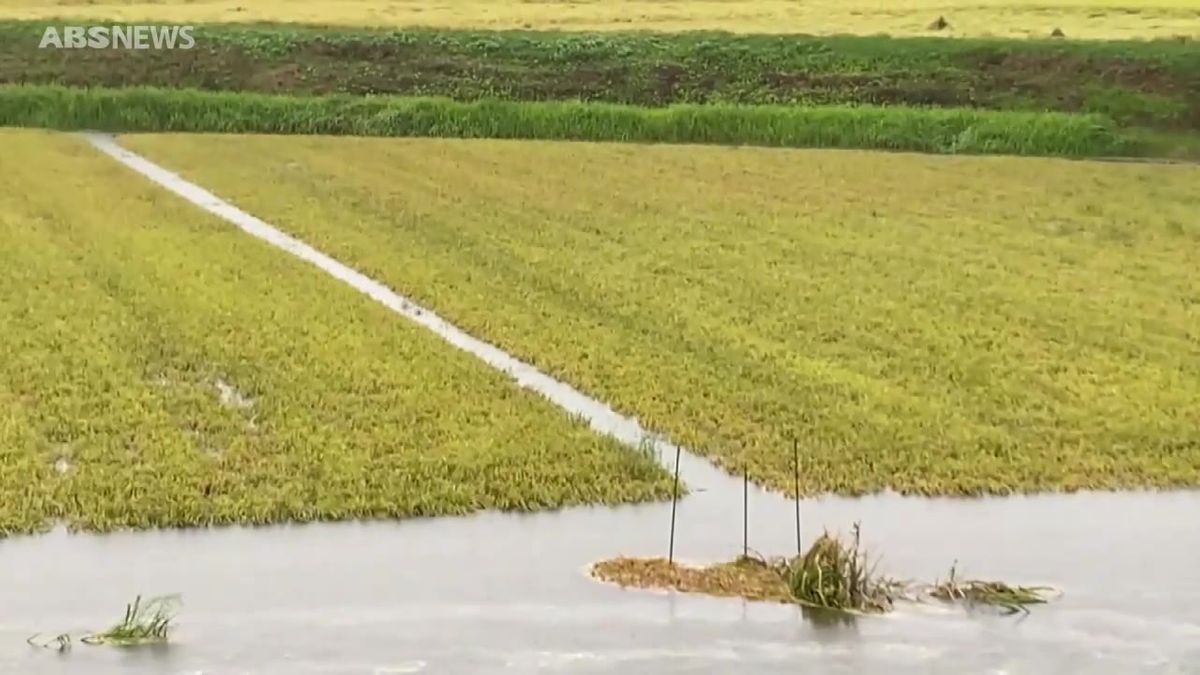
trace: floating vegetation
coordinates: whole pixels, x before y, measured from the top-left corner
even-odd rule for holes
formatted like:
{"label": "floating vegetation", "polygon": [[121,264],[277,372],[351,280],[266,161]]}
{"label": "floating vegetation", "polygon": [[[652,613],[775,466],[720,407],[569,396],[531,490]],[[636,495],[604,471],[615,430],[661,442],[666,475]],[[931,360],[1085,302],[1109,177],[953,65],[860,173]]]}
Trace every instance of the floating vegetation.
{"label": "floating vegetation", "polygon": [[785,602],[792,602],[791,593],[786,582],[776,569],[762,561],[745,557],[729,562],[697,568],[659,558],[646,559],[622,557],[598,563],[592,567],[591,574],[596,578],[626,587],[675,589],[682,592],[699,593],[722,597],[742,597],[754,600]]}
{"label": "floating vegetation", "polygon": [[848,614],[881,614],[892,610],[898,601],[922,602],[926,598],[967,605],[988,605],[1009,614],[1028,610],[1027,605],[1047,603],[1054,589],[1042,586],[1013,586],[997,581],[960,581],[953,566],[948,581],[930,585],[909,584],[877,574],[861,544],[860,526],[855,523],[851,540],[846,542],[826,532],[801,555],[790,558],[755,558],[743,556],[734,561],[701,567],[692,567],[658,558],[647,559],[623,557],[597,563],[591,567],[592,577],[624,587],[671,589],[686,592],[797,604],[816,609]]}
{"label": "floating vegetation", "polygon": [[79,640],[86,644],[108,644],[116,646],[132,646],[140,644],[166,642],[179,601],[178,596],[163,596],[150,599],[143,603],[140,594],[133,603],[127,604],[123,619],[104,632],[92,634],[83,637]]}
{"label": "floating vegetation", "polygon": [[1007,614],[1022,612],[1028,613],[1028,606],[1047,603],[1055,589],[1045,586],[1011,586],[1003,582],[975,580],[958,580],[956,563],[951,568],[948,580],[932,585],[926,592],[932,597],[947,602],[960,602],[972,607],[981,605],[995,607]]}
{"label": "floating vegetation", "polygon": [[[90,645],[107,645],[124,647],[167,642],[180,601],[180,596],[174,595],[160,596],[144,600],[139,594],[132,603],[127,604],[123,618],[107,630],[82,636],[78,641]],[[35,641],[41,634],[36,634],[26,639],[27,643],[35,647],[53,649],[61,653],[69,651],[73,645],[71,635],[63,633],[44,643]]]}

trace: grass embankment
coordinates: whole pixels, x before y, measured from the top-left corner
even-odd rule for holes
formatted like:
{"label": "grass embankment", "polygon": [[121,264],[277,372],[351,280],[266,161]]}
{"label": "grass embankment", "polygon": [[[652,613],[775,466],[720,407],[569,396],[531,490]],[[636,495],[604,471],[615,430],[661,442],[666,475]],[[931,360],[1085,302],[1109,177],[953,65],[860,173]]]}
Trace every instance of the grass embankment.
{"label": "grass embankment", "polygon": [[1200,47],[1172,41],[1095,43],[1066,41],[908,39],[712,34],[578,34],[523,31],[491,32],[413,29],[401,32],[285,26],[198,26],[193,50],[73,50],[37,49],[45,23],[0,22],[0,82],[120,87],[139,86],[285,94],[380,94],[452,97],[457,100],[580,100],[655,106],[676,103],[880,104],[1095,113],[1110,116],[1120,124],[1170,130],[1200,130]]}
{"label": "grass embankment", "polygon": [[1196,268],[1199,167],[1000,158],[954,158],[843,152],[533,142],[231,137],[146,136],[125,138],[128,144],[363,271],[437,309],[448,319],[561,377],[751,478],[790,492],[793,436],[802,444],[801,492],[860,493],[890,487],[909,493],[966,494],[1065,489],[1200,486],[1200,275]]}
{"label": "grass embankment", "polygon": [[950,25],[937,34],[954,35],[1046,36],[1059,27],[1069,36],[1095,39],[1165,37],[1199,34],[1200,9],[1190,0],[1061,0],[1049,6],[1044,0],[954,0],[931,7],[927,0],[892,0],[884,5],[872,0],[685,0],[550,0],[542,2],[463,0],[435,5],[419,0],[212,0],[199,3],[189,0],[0,0],[0,16],[35,18],[68,17],[130,21],[201,22],[252,22],[273,21],[382,26],[434,25],[438,26],[596,30],[724,30],[744,32],[791,32],[925,35],[935,32],[928,26],[941,14]]}
{"label": "grass embankment", "polygon": [[83,90],[58,87],[0,86],[0,125],[68,130],[90,129],[123,132],[210,132],[541,139],[760,145],[764,146],[869,148],[946,153],[989,153],[1082,156],[1105,156],[1137,151],[1104,118],[1058,114],[1007,113],[944,109],[922,110],[877,108],[682,105],[653,109],[608,104],[488,102],[464,103],[440,99],[328,97],[316,98],[141,89]]}
{"label": "grass embankment", "polygon": [[653,461],[594,434],[537,396],[333,279],[148,184],[75,138],[39,132],[0,131],[0,171],[7,177],[0,191],[0,314],[6,358],[0,359],[0,534],[38,530],[55,518],[90,529],[463,513],[486,507],[522,510],[581,503],[636,501],[670,495],[670,479]]}

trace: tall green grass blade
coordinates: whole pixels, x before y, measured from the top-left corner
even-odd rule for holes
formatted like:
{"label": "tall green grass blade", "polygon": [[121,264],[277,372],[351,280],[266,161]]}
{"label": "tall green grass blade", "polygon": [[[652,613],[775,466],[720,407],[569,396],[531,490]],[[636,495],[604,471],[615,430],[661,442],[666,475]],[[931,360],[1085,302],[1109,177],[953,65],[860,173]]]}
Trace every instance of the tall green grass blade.
{"label": "tall green grass blade", "polygon": [[1126,145],[1115,126],[1103,116],[942,108],[757,106],[680,104],[661,108],[574,102],[453,101],[448,99],[338,96],[304,97],[156,89],[77,89],[55,86],[0,85],[0,125],[72,130],[88,129],[115,132],[197,132],[528,139],[879,149],[935,153],[1095,156],[1121,155]]}

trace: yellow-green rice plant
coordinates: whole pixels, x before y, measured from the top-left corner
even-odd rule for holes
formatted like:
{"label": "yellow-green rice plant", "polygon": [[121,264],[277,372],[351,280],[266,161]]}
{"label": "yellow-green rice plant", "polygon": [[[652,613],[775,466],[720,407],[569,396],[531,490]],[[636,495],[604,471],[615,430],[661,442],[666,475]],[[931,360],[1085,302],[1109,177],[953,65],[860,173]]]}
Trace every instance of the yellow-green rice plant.
{"label": "yellow-green rice plant", "polygon": [[[1045,37],[1058,25],[1072,38],[1099,39],[1197,36],[1197,8],[1191,0],[1072,0],[1048,4],[1043,0],[953,0],[931,7],[927,0],[893,0],[884,6],[870,0],[690,0],[686,2],[662,2],[658,0],[552,0],[539,2],[467,0],[436,4],[397,0],[221,0],[121,0],[117,2],[45,2],[41,0],[0,0],[0,16],[43,19],[62,18],[135,22],[231,22],[244,23],[273,22],[398,27],[421,25],[523,30],[668,31],[690,30],[781,33],[860,34]],[[932,31],[928,24],[941,13],[951,25],[944,31]]]}
{"label": "yellow-green rice plant", "polygon": [[1200,275],[1193,254],[1200,240],[1195,201],[1200,167],[825,151],[509,141],[162,135],[125,137],[122,142],[429,307],[456,323],[739,473],[790,494],[794,488],[792,438],[800,443],[800,493],[861,494],[889,488],[908,494],[978,494],[1200,485],[1200,350]]}
{"label": "yellow-green rice plant", "polygon": [[158,188],[96,152],[83,139],[43,132],[0,130],[0,171],[8,177],[0,189],[0,313],[5,357],[0,360],[0,534],[37,531],[53,520],[89,530],[461,514],[483,509],[530,510],[594,503],[623,503],[670,497],[672,480],[654,460],[576,423],[541,397],[314,267],[278,251]]}

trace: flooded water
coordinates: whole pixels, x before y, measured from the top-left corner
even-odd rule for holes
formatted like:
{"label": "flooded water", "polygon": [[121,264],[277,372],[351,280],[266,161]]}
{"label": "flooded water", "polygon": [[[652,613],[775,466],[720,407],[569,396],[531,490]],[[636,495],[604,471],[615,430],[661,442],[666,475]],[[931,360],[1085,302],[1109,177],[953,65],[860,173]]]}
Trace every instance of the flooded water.
{"label": "flooded water", "polygon": [[[808,618],[796,607],[621,589],[591,581],[585,573],[589,562],[618,555],[665,555],[672,507],[662,504],[523,515],[488,513],[449,519],[86,535],[51,534],[0,541],[0,673],[380,675],[398,673],[890,673],[1200,673],[1200,492],[1069,495],[977,500],[928,500],[885,495],[861,499],[828,498],[803,502],[804,538],[862,521],[866,546],[885,555],[881,572],[932,581],[957,561],[965,575],[1058,586],[1066,596],[1020,620],[930,607],[903,607],[892,615],[842,624]],[[97,146],[162,185],[334,275],[504,371],[569,410],[586,415],[596,429],[635,444],[645,433],[637,423],[459,330],[363,276],[97,135]],[[681,474],[694,493],[679,504],[676,557],[694,561],[726,560],[742,552],[742,484],[686,453]],[[175,641],[160,648],[121,649],[78,645],[65,655],[28,646],[26,637],[100,629],[118,618],[126,602],[137,594],[181,593],[185,601]],[[793,503],[754,488],[749,499],[750,547],[764,554],[788,554],[796,549]],[[673,445],[657,443],[665,461],[674,459]]]}
{"label": "flooded water", "polygon": [[[447,519],[71,536],[64,532],[0,541],[0,672],[32,675],[77,672],[100,675],[146,673],[262,674],[511,673],[1196,673],[1200,672],[1200,493],[1108,494],[957,501],[880,496],[857,500],[833,498],[803,502],[805,538],[862,520],[867,545],[885,555],[881,570],[899,576],[933,580],[956,559],[967,574],[1019,582],[1048,582],[1064,589],[1065,597],[1020,619],[904,605],[892,615],[840,625],[810,620],[794,607],[688,595],[621,589],[592,581],[584,571],[589,562],[619,554],[666,555],[670,504],[604,509],[580,509],[526,516],[491,513]],[[121,649],[77,644],[67,655],[31,647],[23,641],[32,633],[82,632],[106,627],[135,594],[182,593],[184,602],[175,641],[164,648]],[[680,501],[676,557],[693,561],[728,559],[742,551],[741,494],[693,480],[693,486],[711,488]],[[791,504],[756,492],[750,503],[750,547],[764,553],[788,553],[796,547]]]}

